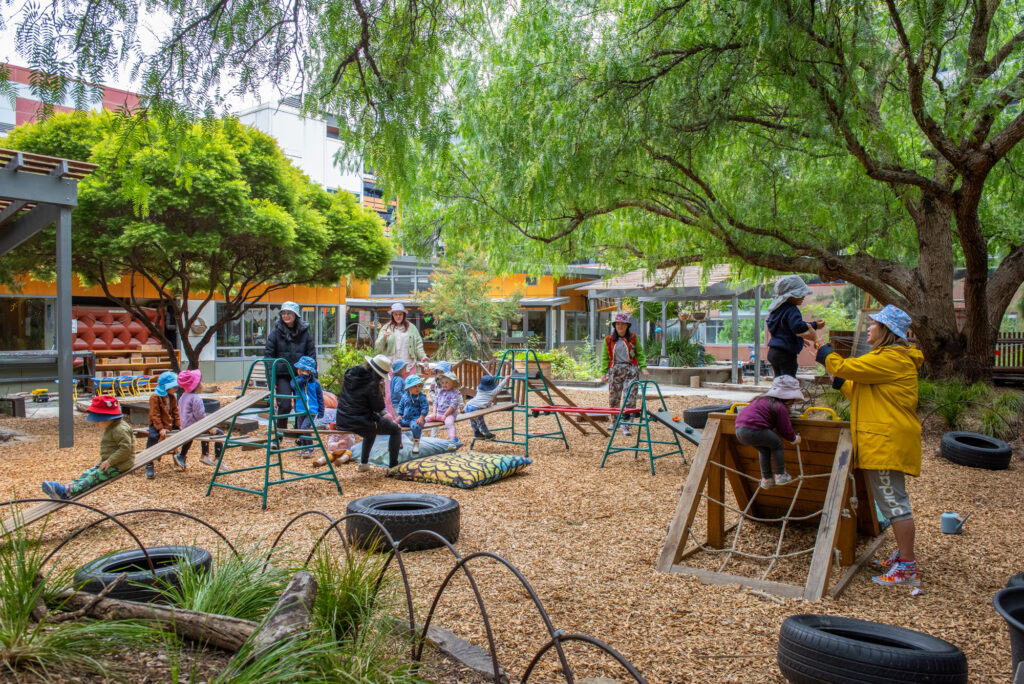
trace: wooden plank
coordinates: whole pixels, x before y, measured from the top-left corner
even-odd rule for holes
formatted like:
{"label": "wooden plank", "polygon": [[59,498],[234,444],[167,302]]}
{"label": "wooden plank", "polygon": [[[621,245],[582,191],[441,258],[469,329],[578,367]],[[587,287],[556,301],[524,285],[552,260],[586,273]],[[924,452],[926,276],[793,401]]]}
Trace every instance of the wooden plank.
{"label": "wooden plank", "polygon": [[[456,415],[455,422],[457,423],[467,421],[473,418],[482,417],[494,413],[512,410],[517,405],[513,402],[505,402],[468,413],[460,413]],[[283,429],[278,429],[278,433],[290,435],[304,435],[313,433],[313,429],[306,429],[287,428]],[[317,433],[322,435],[327,434],[354,434],[349,431],[341,430],[317,429]],[[423,428],[427,429],[439,427],[444,427],[445,423],[436,421],[431,421],[424,424]],[[403,431],[408,431],[410,427],[403,427]]]}
{"label": "wooden plank", "polygon": [[[248,393],[195,423],[184,430],[169,436],[159,443],[136,454],[134,464],[129,470],[86,491],[73,500],[78,500],[122,478],[126,474],[147,464],[162,455],[177,449],[187,442],[195,440],[220,423],[240,413],[268,395],[268,391],[262,390]],[[20,521],[16,521],[13,516],[0,523],[0,534],[7,534],[21,527],[26,526],[67,505],[64,501],[55,500],[32,507],[19,516]]]}
{"label": "wooden plank", "polygon": [[694,576],[704,584],[721,585],[738,585],[742,588],[748,588],[765,591],[778,596],[786,598],[798,599],[803,597],[804,591],[802,587],[782,583],[756,579],[681,565],[672,565],[668,571],[674,574],[682,574]]}
{"label": "wooden plank", "polygon": [[873,539],[865,550],[847,570],[843,574],[830,591],[830,596],[837,599],[850,583],[854,577],[868,560],[872,558],[884,542],[887,536],[886,531],[879,534]]}
{"label": "wooden plank", "polygon": [[708,476],[708,468],[711,457],[719,447],[721,439],[718,430],[720,424],[717,419],[710,419],[704,431],[702,440],[691,466],[672,521],[669,527],[665,544],[656,565],[656,569],[663,572],[669,572],[673,564],[677,562],[682,553],[686,533],[691,526],[701,499],[700,494],[703,490]]}
{"label": "wooden plank", "polygon": [[[712,548],[722,548],[724,543],[725,511],[725,470],[717,465],[725,450],[721,449],[712,453],[707,480],[707,545]],[[715,501],[722,502],[716,505]]]}
{"label": "wooden plank", "polygon": [[[847,477],[847,483],[842,497],[843,507],[840,512],[839,528],[836,539],[836,547],[840,552],[840,566],[848,566],[854,562],[854,558],[857,536],[857,521],[855,513],[848,508],[851,485]],[[845,510],[848,515],[842,515]]]}
{"label": "wooden plank", "polygon": [[843,506],[843,495],[846,489],[846,484],[852,461],[852,441],[849,429],[842,429],[836,449],[836,457],[822,516],[803,598],[809,601],[819,601],[824,591],[832,564],[832,558],[841,510]]}
{"label": "wooden plank", "polygon": [[853,472],[856,485],[856,494],[858,502],[857,511],[858,531],[865,536],[876,536],[882,532],[876,512],[872,491],[868,485],[866,472],[856,467]]}
{"label": "wooden plank", "polygon": [[[727,475],[739,508],[744,510],[749,501],[754,483],[748,488],[748,481],[735,472],[727,471]],[[737,444],[734,438],[723,437],[723,441],[728,446],[725,454],[724,463],[727,467],[737,471],[745,471],[744,468],[739,467],[736,448]]]}

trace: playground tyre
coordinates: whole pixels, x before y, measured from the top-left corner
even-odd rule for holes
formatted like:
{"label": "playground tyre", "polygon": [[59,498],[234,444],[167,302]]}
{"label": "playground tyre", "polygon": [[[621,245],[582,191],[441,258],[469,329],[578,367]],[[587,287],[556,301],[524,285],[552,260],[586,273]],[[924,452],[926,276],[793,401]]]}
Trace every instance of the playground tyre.
{"label": "playground tyre", "polygon": [[[434,532],[453,544],[457,541],[460,530],[460,505],[455,499],[434,494],[414,493],[390,493],[364,497],[351,501],[346,508],[346,515],[361,514],[377,519],[397,543],[412,532],[423,530]],[[388,541],[372,521],[361,517],[348,517],[346,521],[346,537],[355,547],[383,551],[389,550]],[[430,535],[415,535],[400,545],[400,551],[415,551],[443,546],[443,542]]]}
{"label": "playground tyre", "polygon": [[994,470],[1008,469],[1011,460],[1012,451],[1009,445],[1004,441],[978,433],[959,431],[952,431],[944,434],[941,440],[940,454],[951,462],[970,467]]}
{"label": "playground tyre", "polygon": [[178,584],[179,569],[182,564],[187,564],[193,568],[208,572],[212,564],[211,554],[204,549],[193,546],[148,546],[146,550],[156,571],[150,571],[145,554],[138,548],[113,553],[85,564],[74,574],[74,584],[82,592],[97,594],[114,581],[122,574],[126,574],[125,580],[107,594],[108,598],[148,603],[153,602],[164,603],[161,591]]}
{"label": "playground tyre", "polygon": [[1024,587],[1024,572],[1016,574],[1010,577],[1006,585],[1006,588],[1019,587]]}
{"label": "playground tyre", "polygon": [[966,684],[968,670],[966,657],[958,647],[931,635],[891,625],[836,616],[803,614],[789,617],[783,623],[779,634],[778,664],[783,676],[795,684],[846,684],[861,683],[878,684],[894,682],[941,684]]}
{"label": "playground tyre", "polygon": [[718,413],[727,411],[731,406],[731,404],[715,404],[700,406],[684,410],[683,415],[683,422],[697,429],[705,429],[707,422],[709,413]]}

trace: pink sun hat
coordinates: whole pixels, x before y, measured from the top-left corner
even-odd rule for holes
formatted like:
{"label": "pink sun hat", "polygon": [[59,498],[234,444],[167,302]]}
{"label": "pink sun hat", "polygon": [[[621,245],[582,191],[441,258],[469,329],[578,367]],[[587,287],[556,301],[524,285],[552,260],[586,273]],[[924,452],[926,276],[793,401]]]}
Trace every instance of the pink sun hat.
{"label": "pink sun hat", "polygon": [[201,384],[201,371],[197,370],[187,370],[179,373],[177,378],[178,386],[186,392],[192,392]]}

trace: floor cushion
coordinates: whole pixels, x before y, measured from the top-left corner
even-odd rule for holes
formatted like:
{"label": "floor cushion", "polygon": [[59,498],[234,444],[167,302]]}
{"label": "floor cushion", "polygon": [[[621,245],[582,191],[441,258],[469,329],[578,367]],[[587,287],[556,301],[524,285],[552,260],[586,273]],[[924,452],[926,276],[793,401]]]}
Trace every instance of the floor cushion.
{"label": "floor cushion", "polygon": [[533,461],[522,456],[488,453],[469,450],[461,453],[447,453],[418,459],[401,464],[390,473],[393,478],[427,483],[440,484],[461,488],[472,488],[477,486],[491,484],[521,471]]}

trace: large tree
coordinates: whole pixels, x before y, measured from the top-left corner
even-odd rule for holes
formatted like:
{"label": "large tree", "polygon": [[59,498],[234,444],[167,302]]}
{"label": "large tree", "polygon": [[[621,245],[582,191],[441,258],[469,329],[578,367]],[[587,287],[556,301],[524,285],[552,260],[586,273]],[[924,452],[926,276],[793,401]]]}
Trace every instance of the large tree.
{"label": "large tree", "polygon": [[[440,234],[451,248],[471,243],[489,250],[492,264],[503,268],[553,266],[593,254],[623,265],[731,262],[753,271],[813,273],[854,283],[879,300],[906,308],[933,372],[983,375],[989,367],[1000,317],[1024,276],[1020,169],[1024,116],[1017,102],[1024,91],[1024,35],[1021,3],[995,0],[844,0],[840,2],[571,0],[471,3],[460,0],[336,1],[266,0],[258,6],[229,0],[162,0],[177,19],[156,52],[139,59],[150,104],[160,107],[165,95],[196,107],[222,74],[234,74],[240,89],[298,74],[308,108],[338,112],[346,135],[402,195],[406,244],[414,249]],[[26,6],[21,41],[44,65],[63,66],[73,54],[81,76],[90,76],[133,54],[134,2],[58,0],[52,7]],[[958,331],[953,298],[956,267],[965,268],[966,324]],[[65,77],[42,84],[57,93],[73,82]]]}
{"label": "large tree", "polygon": [[[79,204],[73,214],[72,267],[86,284],[98,284],[109,299],[132,312],[167,349],[173,349],[160,321],[151,322],[143,310],[153,302],[141,293],[153,291],[174,316],[179,330],[188,332],[210,301],[223,301],[223,313],[194,344],[188,334],[181,334],[182,347],[191,367],[197,367],[201,351],[225,325],[274,292],[296,285],[337,285],[347,275],[371,279],[387,269],[393,251],[378,216],[359,207],[349,193],[330,194],[313,184],[287,160],[273,139],[230,118],[201,125],[186,125],[169,138],[162,126],[145,120],[136,123],[144,129],[145,145],[125,145],[122,125],[111,114],[58,114],[44,122],[24,125],[11,132],[4,145],[19,150],[92,161],[100,167],[79,185]],[[5,257],[1,277],[16,283],[19,275],[29,273],[38,278],[52,279],[55,232],[50,228]],[[128,280],[128,296],[114,285]]]}

